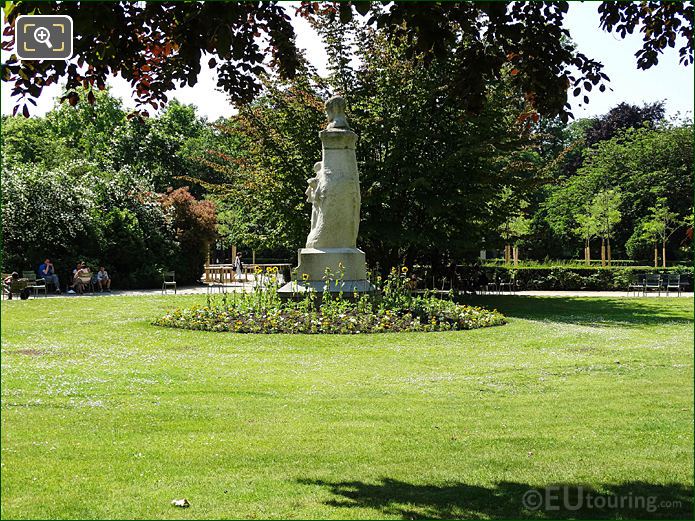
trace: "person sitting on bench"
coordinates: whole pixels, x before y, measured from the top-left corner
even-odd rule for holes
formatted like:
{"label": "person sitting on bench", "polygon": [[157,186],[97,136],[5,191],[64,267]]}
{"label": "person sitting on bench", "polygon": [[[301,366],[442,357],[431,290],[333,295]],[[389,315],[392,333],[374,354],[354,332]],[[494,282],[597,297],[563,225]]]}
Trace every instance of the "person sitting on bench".
{"label": "person sitting on bench", "polygon": [[110,293],[111,292],[110,287],[111,283],[111,279],[108,273],[102,265],[96,275],[97,284],[101,291],[105,290]]}
{"label": "person sitting on bench", "polygon": [[60,285],[58,276],[55,273],[54,265],[49,258],[46,258],[43,264],[40,265],[37,271],[37,277],[44,280],[47,285],[50,283],[54,285],[56,289],[55,292],[59,294],[60,292]]}
{"label": "person sitting on bench", "polygon": [[81,277],[87,274],[91,271],[86,266],[84,262],[78,262],[75,269],[73,271],[73,283],[70,290],[67,292],[74,294],[76,291],[79,295],[83,293],[85,284]]}

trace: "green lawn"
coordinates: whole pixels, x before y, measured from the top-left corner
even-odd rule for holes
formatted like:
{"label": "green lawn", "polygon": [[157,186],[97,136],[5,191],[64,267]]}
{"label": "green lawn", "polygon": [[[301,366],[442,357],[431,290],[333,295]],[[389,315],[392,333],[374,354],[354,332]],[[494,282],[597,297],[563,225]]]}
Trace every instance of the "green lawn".
{"label": "green lawn", "polygon": [[[470,303],[494,305],[510,318],[507,326],[460,332],[337,336],[236,335],[156,328],[149,322],[166,308],[204,300],[202,296],[43,299],[2,303],[2,518],[304,518],[529,517],[692,518],[693,467],[693,299],[584,299],[509,297],[477,298]],[[550,485],[570,485],[570,492],[624,497],[623,507],[551,511],[526,510],[521,500],[527,490]],[[656,511],[630,507],[636,497],[654,498]],[[187,497],[192,506],[184,511],[170,505],[171,499]]]}

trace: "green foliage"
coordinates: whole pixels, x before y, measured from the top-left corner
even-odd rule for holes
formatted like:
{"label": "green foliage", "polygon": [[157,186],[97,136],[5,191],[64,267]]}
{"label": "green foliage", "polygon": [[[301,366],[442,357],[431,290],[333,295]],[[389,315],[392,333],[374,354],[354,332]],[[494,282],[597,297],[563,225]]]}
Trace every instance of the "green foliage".
{"label": "green foliage", "polygon": [[[614,245],[618,254],[628,241],[636,242],[643,233],[640,223],[649,215],[659,199],[664,199],[664,204],[682,220],[693,213],[692,182],[692,159],[693,137],[692,127],[687,124],[663,124],[654,128],[629,129],[606,141],[601,141],[585,152],[584,164],[575,175],[549,190],[548,198],[542,204],[542,210],[554,234],[569,239],[577,225],[576,216],[586,213],[586,209],[592,206],[604,217],[599,224],[605,234],[610,227]],[[677,233],[672,236],[669,246],[671,258],[675,258],[678,247],[685,237]],[[615,198],[603,205],[597,195],[606,192],[609,188],[620,192],[620,199]],[[621,212],[620,226],[607,225],[608,210]],[[599,212],[600,205],[605,207]]]}
{"label": "green foliage", "polygon": [[1,179],[3,197],[2,212],[3,234],[3,270],[8,272],[36,269],[45,257],[52,257],[58,266],[63,259],[73,266],[76,252],[84,252],[88,247],[95,228],[91,218],[95,205],[93,188],[86,183],[75,182],[69,167],[58,170],[47,171],[37,166],[29,165],[22,167],[12,165],[4,167]]}
{"label": "green foliage", "polygon": [[577,223],[577,228],[574,230],[576,234],[587,241],[587,243],[594,237],[598,235],[599,231],[599,226],[596,215],[592,213],[581,213],[574,216]]}
{"label": "green foliage", "polygon": [[642,224],[642,228],[646,236],[650,239],[664,242],[683,224],[688,220],[681,220],[676,212],[672,212],[667,205],[667,201],[665,197],[659,197],[655,206],[650,208],[650,214],[647,219]]}
{"label": "green foliage", "polygon": [[119,100],[110,96],[107,90],[97,93],[93,105],[87,101],[88,92],[81,89],[74,106],[59,105],[44,118],[27,119],[20,117],[3,118],[3,268],[8,271],[36,268],[45,257],[52,257],[62,277],[79,260],[87,260],[93,270],[103,263],[112,276],[116,287],[152,287],[161,284],[161,270],[176,270],[179,282],[189,283],[199,279],[208,245],[215,237],[215,211],[211,202],[199,201],[183,187],[164,195],[159,192],[172,185],[181,187],[183,177],[208,168],[194,159],[212,138],[213,130],[195,114],[194,108],[173,102],[160,117],[144,121],[127,118]]}
{"label": "green foliage", "polygon": [[613,237],[616,226],[620,222],[622,215],[619,209],[622,197],[620,192],[615,190],[604,190],[595,195],[589,208],[590,216],[596,227],[596,232],[600,237],[608,239]]}
{"label": "green foliage", "polygon": [[[475,255],[478,241],[505,218],[498,204],[502,187],[509,186],[520,196],[528,189],[540,163],[524,125],[516,121],[525,102],[504,80],[490,86],[490,101],[476,117],[468,115],[460,102],[443,97],[437,87],[461,64],[453,52],[424,66],[424,60],[413,64],[407,57],[404,42],[387,41],[381,33],[361,28],[346,37],[362,42],[356,51],[360,64],[350,75],[349,121],[360,137],[356,151],[360,173],[362,200],[362,220],[358,239],[372,261],[387,269],[405,259],[435,259]],[[239,153],[230,157],[221,154],[218,171],[227,178],[223,183],[203,184],[215,193],[226,243],[242,243],[254,249],[283,247],[292,252],[305,241],[309,228],[309,211],[303,195],[321,146],[317,133],[325,126],[323,102],[327,94],[323,80],[309,74],[290,84],[268,79],[264,95],[227,124],[226,135],[239,141]],[[346,88],[336,73],[334,89]],[[335,55],[341,56],[344,51],[342,42]]]}
{"label": "green foliage", "polygon": [[[204,180],[203,186],[210,190],[220,212],[220,231],[226,244],[243,244],[254,249],[284,248],[294,250],[305,241],[309,226],[309,216],[304,202],[307,177],[311,176],[313,164],[320,159],[321,145],[317,134],[325,124],[324,105],[307,76],[290,85],[269,80],[265,84],[266,92],[255,104],[241,108],[238,116],[220,127],[225,136],[237,149],[229,155],[229,146],[221,143],[207,164],[217,171]],[[210,183],[210,178],[223,181]]]}
{"label": "green foliage", "polygon": [[471,257],[477,253],[479,243],[508,218],[502,203],[504,187],[509,187],[519,199],[529,187],[529,181],[538,171],[538,157],[524,128],[518,121],[525,104],[510,85],[509,75],[488,85],[488,101],[475,117],[466,113],[465,107],[455,99],[443,96],[440,88],[454,72],[464,66],[452,49],[430,62],[408,60],[406,47],[396,39],[388,41],[378,32],[366,30],[357,36],[362,45],[357,53],[362,64],[355,74],[355,87],[350,101],[351,123],[360,137],[357,151],[361,177],[363,222],[360,228],[360,237],[371,258],[384,267],[393,266],[401,260],[438,262],[443,258]]}

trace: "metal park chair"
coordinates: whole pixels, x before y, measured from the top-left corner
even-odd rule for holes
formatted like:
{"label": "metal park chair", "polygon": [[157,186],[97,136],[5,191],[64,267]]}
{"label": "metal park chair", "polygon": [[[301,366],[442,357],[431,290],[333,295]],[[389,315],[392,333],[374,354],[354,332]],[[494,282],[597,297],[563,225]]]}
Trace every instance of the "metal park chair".
{"label": "metal park chair", "polygon": [[162,294],[165,294],[168,288],[173,288],[175,295],[177,290],[177,286],[175,278],[175,271],[167,271],[162,273],[163,279]]}
{"label": "metal park chair", "polygon": [[667,274],[664,280],[664,284],[667,296],[669,295],[669,291],[673,290],[677,292],[678,296],[680,296],[682,288],[681,285],[681,274],[676,274],[670,273],[672,274]]}
{"label": "metal park chair", "polygon": [[646,274],[638,274],[634,280],[628,285],[627,294],[629,296],[631,292],[634,292],[636,296],[638,292],[644,294],[645,290]]}
{"label": "metal park chair", "polygon": [[44,290],[44,296],[47,296],[47,289],[46,284],[44,279],[37,278],[36,273],[32,271],[22,271],[22,278],[27,280],[28,283],[26,287],[32,290],[35,297],[38,297],[39,291]]}
{"label": "metal park chair", "polygon": [[651,290],[653,291],[657,291],[659,296],[662,288],[661,283],[661,274],[646,274],[645,281],[644,290],[644,294]]}

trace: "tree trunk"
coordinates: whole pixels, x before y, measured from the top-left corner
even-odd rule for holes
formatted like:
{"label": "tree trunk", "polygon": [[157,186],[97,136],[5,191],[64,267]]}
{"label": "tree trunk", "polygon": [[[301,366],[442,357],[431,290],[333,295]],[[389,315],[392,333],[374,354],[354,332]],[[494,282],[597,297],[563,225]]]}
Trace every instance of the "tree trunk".
{"label": "tree trunk", "polygon": [[504,258],[505,264],[509,264],[511,259],[510,260],[511,254],[511,247],[509,244],[505,244],[505,249]]}
{"label": "tree trunk", "polygon": [[606,267],[606,255],[605,238],[602,238],[601,249],[601,257],[602,267]]}
{"label": "tree trunk", "polygon": [[662,243],[662,264],[663,268],[666,268],[666,243],[665,239]]}
{"label": "tree trunk", "polygon": [[608,265],[610,268],[611,264],[611,258],[612,260],[611,251],[610,238],[608,238],[607,241],[607,255]]}
{"label": "tree trunk", "polygon": [[518,265],[519,255],[518,246],[514,245],[513,250],[514,266],[517,267]]}
{"label": "tree trunk", "polygon": [[655,242],[654,253],[654,267],[657,268],[658,268],[658,243]]}
{"label": "tree trunk", "polygon": [[585,249],[585,257],[586,265],[590,267],[591,261],[590,241],[587,237]]}

